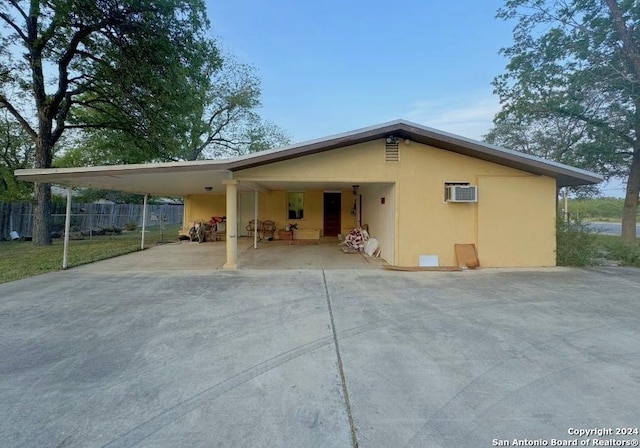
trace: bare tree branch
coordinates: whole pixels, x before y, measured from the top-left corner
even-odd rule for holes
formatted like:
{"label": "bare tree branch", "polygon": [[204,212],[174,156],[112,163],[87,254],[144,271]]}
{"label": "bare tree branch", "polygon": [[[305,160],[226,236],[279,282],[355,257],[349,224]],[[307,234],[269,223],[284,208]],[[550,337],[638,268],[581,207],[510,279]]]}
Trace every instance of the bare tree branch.
{"label": "bare tree branch", "polygon": [[23,18],[25,20],[27,20],[27,16],[26,12],[22,9],[18,2],[14,0],[9,0],[9,2],[20,14]]}
{"label": "bare tree branch", "polygon": [[3,12],[0,12],[0,18],[8,24],[20,37],[24,42],[28,42],[28,38],[18,26],[18,25],[14,23],[11,17],[7,14]]}
{"label": "bare tree branch", "polygon": [[2,95],[0,98],[0,106],[5,108],[15,117],[27,133],[34,139],[37,137],[37,133],[35,131],[28,122],[28,121],[24,119],[17,109]]}

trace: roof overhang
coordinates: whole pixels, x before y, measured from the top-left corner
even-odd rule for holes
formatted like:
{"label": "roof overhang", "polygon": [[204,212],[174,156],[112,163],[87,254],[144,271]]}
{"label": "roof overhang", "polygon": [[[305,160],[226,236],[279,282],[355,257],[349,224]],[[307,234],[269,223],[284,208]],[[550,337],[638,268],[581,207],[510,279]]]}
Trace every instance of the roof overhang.
{"label": "roof overhang", "polygon": [[230,160],[227,169],[234,171],[267,164],[357,144],[386,137],[392,135],[401,139],[406,139],[450,151],[535,174],[556,178],[558,187],[596,184],[603,181],[603,177],[595,173],[493,145],[438,130],[403,120],[397,120],[391,122],[303,143],[280,149],[261,152],[256,154]]}
{"label": "roof overhang", "polygon": [[[597,184],[604,178],[591,172],[444,132],[406,121],[399,120],[277,149],[224,160],[193,161],[110,166],[16,170],[15,174],[20,180],[49,183],[72,187],[84,187],[115,190],[134,193],[168,196],[186,196],[192,194],[209,194],[222,193],[224,189],[223,180],[232,178],[235,171],[277,162],[393,136],[413,141],[531,173],[555,178],[558,187]],[[240,183],[239,190],[260,189],[260,186]]]}

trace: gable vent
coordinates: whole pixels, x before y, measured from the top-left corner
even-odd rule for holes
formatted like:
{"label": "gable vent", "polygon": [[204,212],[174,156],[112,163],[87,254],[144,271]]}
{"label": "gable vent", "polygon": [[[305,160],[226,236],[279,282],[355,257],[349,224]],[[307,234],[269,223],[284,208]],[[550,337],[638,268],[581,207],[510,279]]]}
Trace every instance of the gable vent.
{"label": "gable vent", "polygon": [[399,145],[400,139],[394,136],[390,136],[385,139],[385,161],[390,162],[395,162],[399,161]]}

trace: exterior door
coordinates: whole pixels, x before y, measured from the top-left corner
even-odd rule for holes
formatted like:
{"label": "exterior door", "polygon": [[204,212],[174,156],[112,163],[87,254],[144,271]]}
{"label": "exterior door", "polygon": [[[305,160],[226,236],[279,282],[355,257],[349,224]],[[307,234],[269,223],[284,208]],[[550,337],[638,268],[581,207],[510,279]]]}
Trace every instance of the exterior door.
{"label": "exterior door", "polygon": [[325,192],[324,195],[324,236],[337,236],[341,231],[341,193]]}

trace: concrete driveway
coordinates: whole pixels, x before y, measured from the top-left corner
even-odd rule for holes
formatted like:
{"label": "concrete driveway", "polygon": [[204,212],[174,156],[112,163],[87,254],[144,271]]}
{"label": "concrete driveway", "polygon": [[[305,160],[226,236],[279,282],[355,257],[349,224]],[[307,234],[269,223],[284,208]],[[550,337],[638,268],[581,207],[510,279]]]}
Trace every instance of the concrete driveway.
{"label": "concrete driveway", "polygon": [[[454,273],[409,273],[367,269],[311,270],[169,271],[165,272],[100,270],[104,263],[0,285],[0,438],[2,447],[347,447],[487,447],[506,439],[586,440],[567,432],[571,429],[638,427],[640,423],[640,270],[616,268],[602,269],[483,270]],[[588,440],[632,440],[640,436],[588,436]]]}
{"label": "concrete driveway", "polygon": [[[321,243],[300,245],[290,245],[283,241],[260,242],[257,249],[253,249],[253,240],[241,237],[238,242],[239,265],[242,269],[379,269],[386,263],[384,259],[367,257],[358,253],[354,254],[344,253],[336,238],[325,240]],[[226,260],[226,245],[222,242],[209,242],[201,244],[183,241],[164,245],[153,246],[144,251],[140,251],[80,267],[84,272],[99,273],[148,273],[161,274],[182,273],[187,270],[191,273],[198,271],[209,272],[213,269],[221,269]]]}

